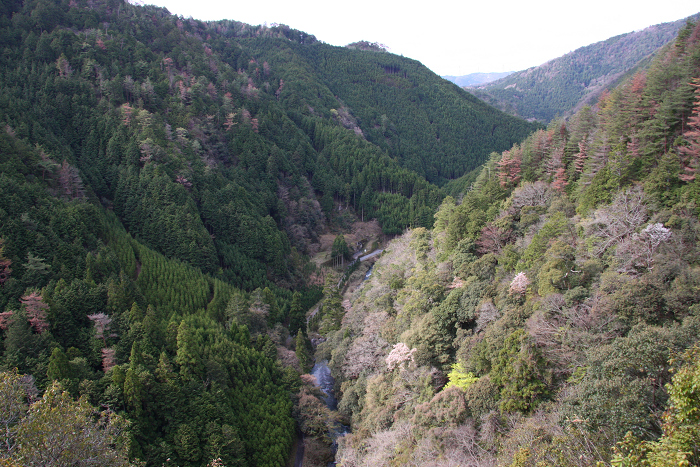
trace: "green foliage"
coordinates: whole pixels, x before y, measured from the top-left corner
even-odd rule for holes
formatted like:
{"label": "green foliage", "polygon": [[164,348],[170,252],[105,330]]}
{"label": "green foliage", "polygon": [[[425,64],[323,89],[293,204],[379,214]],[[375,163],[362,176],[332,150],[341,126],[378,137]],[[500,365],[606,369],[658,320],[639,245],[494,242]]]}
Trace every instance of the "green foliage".
{"label": "green foliage", "polygon": [[307,349],[308,349],[309,345],[308,338],[304,334],[301,328],[296,335],[295,350],[296,355],[300,366],[303,373],[307,373],[311,370],[312,366],[312,362]]}
{"label": "green foliage", "polygon": [[547,249],[549,242],[564,232],[564,230],[568,223],[566,217],[561,213],[555,213],[534,236],[528,247],[524,250],[515,269],[522,270],[529,269],[535,265],[543,256]]}
{"label": "green foliage", "polygon": [[346,260],[350,260],[350,251],[348,246],[343,235],[342,234],[337,236],[334,240],[331,251],[331,257],[338,257],[342,256]]}
{"label": "green foliage", "polygon": [[620,438],[630,429],[638,437],[650,438],[661,431],[654,417],[660,415],[667,398],[663,385],[670,381],[669,365],[670,349],[684,349],[697,338],[693,335],[697,325],[691,318],[681,327],[662,328],[639,325],[632,329],[628,336],[616,339],[612,344],[604,346],[591,354],[585,374],[573,398],[566,400],[566,412],[584,419],[592,429],[605,426]]}
{"label": "green foliage", "polygon": [[[314,65],[317,73],[327,84],[329,90],[351,108],[366,138],[392,157],[399,157],[403,166],[415,171],[431,182],[440,184],[441,180],[455,178],[476,167],[481,158],[492,151],[505,149],[536,127],[511,119],[482,105],[478,100],[445,80],[430,82],[430,76],[418,62],[388,54],[378,54],[343,48],[306,48],[300,51]],[[479,114],[485,126],[470,126],[466,123]],[[343,122],[347,127],[351,127],[351,122]]]}
{"label": "green foliage", "polygon": [[50,385],[41,399],[34,401],[32,391],[36,391],[26,377],[20,378],[17,374],[3,373],[0,382],[0,391],[4,395],[0,414],[4,427],[4,435],[2,451],[4,455],[24,465],[60,466],[65,465],[87,466],[96,463],[107,466],[130,466],[127,455],[127,438],[124,431],[127,425],[123,418],[114,413],[105,412],[100,413],[83,398],[77,402],[57,384]]}
{"label": "green foliage", "polygon": [[344,309],[342,303],[342,299],[338,285],[338,278],[333,274],[327,274],[324,286],[324,299],[322,313],[322,321],[319,332],[326,333],[339,330],[344,313]]}
{"label": "green foliage", "polygon": [[523,330],[517,330],[506,338],[503,348],[498,352],[498,356],[494,359],[493,366],[489,375],[494,383],[501,388],[499,408],[504,412],[521,411],[529,411],[541,400],[548,395],[548,384],[551,380],[551,376],[548,371],[538,349],[529,343]]}
{"label": "green foliage", "polygon": [[685,351],[675,363],[681,363],[681,366],[673,377],[672,382],[667,385],[669,393],[669,408],[664,415],[663,434],[657,441],[640,440],[630,432],[626,434],[624,439],[614,447],[615,455],[610,464],[622,467],[635,465],[644,466],[687,466],[696,465],[700,459],[700,452],[698,448],[698,441],[700,437],[698,412],[700,405],[698,397],[698,383],[700,379],[700,367],[698,357],[699,350],[697,345]]}
{"label": "green foliage", "polygon": [[452,370],[447,374],[448,382],[443,390],[447,390],[451,387],[456,387],[464,391],[468,390],[469,387],[479,379],[473,375],[473,373],[466,371],[463,364],[459,363],[453,364]]}

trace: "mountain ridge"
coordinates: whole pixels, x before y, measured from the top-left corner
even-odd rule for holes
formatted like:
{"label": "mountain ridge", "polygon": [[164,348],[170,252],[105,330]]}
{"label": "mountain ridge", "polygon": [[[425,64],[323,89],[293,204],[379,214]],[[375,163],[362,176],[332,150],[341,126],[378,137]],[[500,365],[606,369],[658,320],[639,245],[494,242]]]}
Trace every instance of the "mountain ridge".
{"label": "mountain ridge", "polygon": [[557,117],[567,117],[587,103],[593,102],[602,91],[611,86],[621,77],[652,56],[662,47],[674,39],[676,34],[687,21],[698,18],[700,13],[677,21],[650,26],[642,30],[619,35],[581,48],[537,66],[515,73],[496,81],[469,90],[478,97],[512,114],[531,120],[537,120],[547,123]]}
{"label": "mountain ridge", "polygon": [[509,71],[511,72],[497,72],[485,73],[481,72],[458,76],[448,75],[441,76],[446,79],[461,87],[469,87],[489,83],[503,78],[515,72]]}

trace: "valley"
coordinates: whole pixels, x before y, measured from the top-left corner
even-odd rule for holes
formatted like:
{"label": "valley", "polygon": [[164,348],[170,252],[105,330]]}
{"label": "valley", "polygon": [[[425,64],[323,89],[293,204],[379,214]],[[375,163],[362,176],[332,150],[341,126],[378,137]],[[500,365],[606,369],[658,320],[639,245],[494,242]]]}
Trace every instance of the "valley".
{"label": "valley", "polygon": [[517,72],[487,86],[485,100],[532,121],[509,115],[431,72],[420,63],[365,41],[336,48],[282,24],[254,26],[232,20],[204,21],[173,15],[163,8],[117,0],[8,0],[0,5],[0,396],[0,465],[241,467],[320,466],[631,466],[699,465],[700,199],[700,24],[692,20],[657,26],[584,48],[540,68]]}

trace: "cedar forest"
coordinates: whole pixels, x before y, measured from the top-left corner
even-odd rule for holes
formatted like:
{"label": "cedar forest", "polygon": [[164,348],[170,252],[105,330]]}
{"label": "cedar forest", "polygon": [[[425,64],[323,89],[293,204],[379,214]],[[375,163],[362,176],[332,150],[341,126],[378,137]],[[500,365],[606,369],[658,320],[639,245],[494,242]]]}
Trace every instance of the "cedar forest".
{"label": "cedar forest", "polygon": [[[334,457],[328,430],[340,420],[352,430],[338,440],[338,465],[687,466],[700,464],[700,173],[700,25],[690,22],[643,67],[566,120],[555,119],[545,126],[503,114],[412,60],[366,46],[332,47],[288,26],[252,26],[233,21],[202,22],[119,0],[8,0],[0,9],[0,466],[284,466],[305,445],[304,465],[325,465]],[[347,233],[359,219],[377,219],[387,243],[365,282],[366,262],[338,273],[311,260],[322,251],[322,236]],[[327,360],[335,380],[338,411],[329,411],[309,371],[314,360]],[[352,251],[339,234],[328,254],[350,257]]]}

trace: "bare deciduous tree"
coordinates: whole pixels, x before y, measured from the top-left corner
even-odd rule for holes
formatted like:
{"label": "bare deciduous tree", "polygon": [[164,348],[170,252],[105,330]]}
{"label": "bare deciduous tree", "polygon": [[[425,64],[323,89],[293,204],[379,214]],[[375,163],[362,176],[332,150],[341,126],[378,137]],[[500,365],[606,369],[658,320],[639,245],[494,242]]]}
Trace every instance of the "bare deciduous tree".
{"label": "bare deciduous tree", "polygon": [[637,187],[619,193],[611,204],[596,210],[592,219],[585,223],[586,233],[590,240],[592,253],[598,257],[610,248],[618,244],[631,235],[642,225],[647,221],[648,216],[645,196],[641,188]]}
{"label": "bare deciduous tree", "polygon": [[615,253],[620,263],[619,272],[635,273],[639,267],[650,271],[653,267],[654,257],[661,245],[667,242],[672,238],[672,232],[660,223],[652,223],[640,232],[634,234],[618,245]]}
{"label": "bare deciduous tree", "polygon": [[499,254],[504,246],[511,240],[512,230],[499,227],[490,222],[482,228],[480,238],[476,241],[479,253],[484,254],[490,253]]}
{"label": "bare deciduous tree", "polygon": [[524,206],[546,206],[552,197],[552,192],[548,184],[542,181],[538,181],[533,183],[524,183],[513,191],[511,206],[509,210],[510,214],[515,214],[521,210]]}

